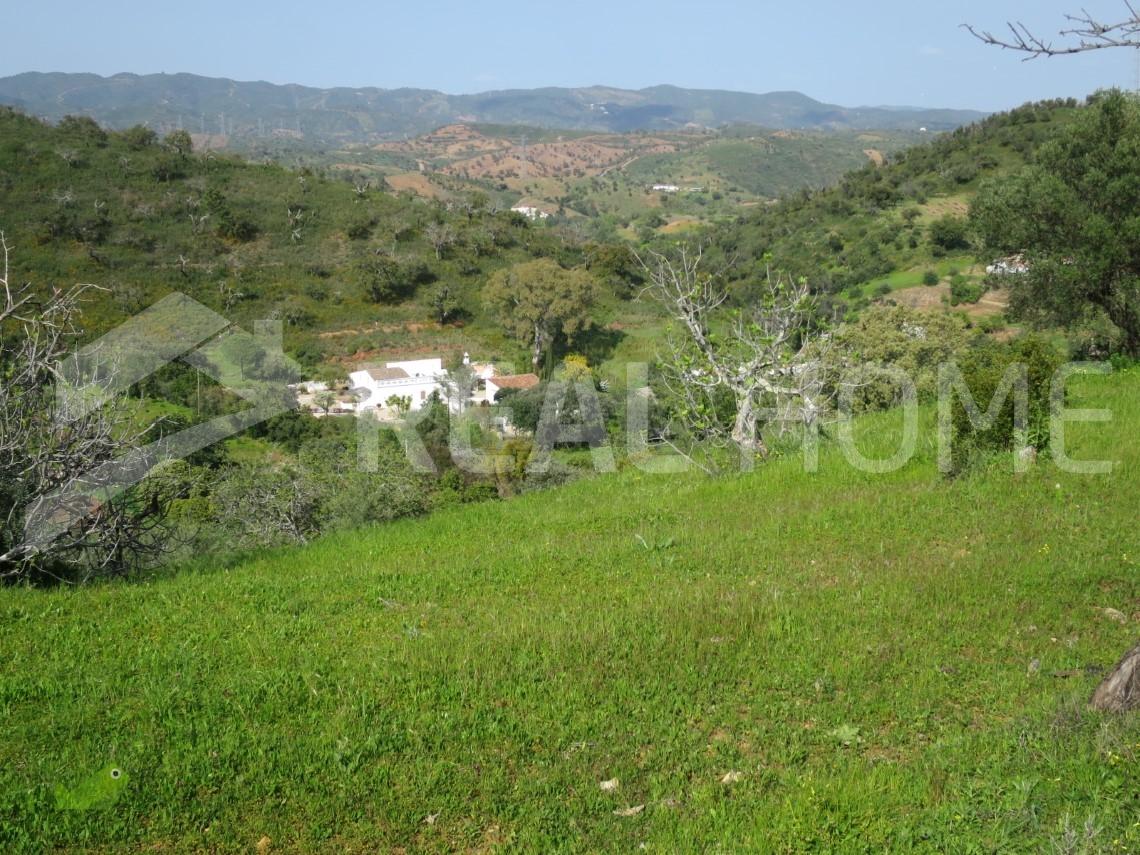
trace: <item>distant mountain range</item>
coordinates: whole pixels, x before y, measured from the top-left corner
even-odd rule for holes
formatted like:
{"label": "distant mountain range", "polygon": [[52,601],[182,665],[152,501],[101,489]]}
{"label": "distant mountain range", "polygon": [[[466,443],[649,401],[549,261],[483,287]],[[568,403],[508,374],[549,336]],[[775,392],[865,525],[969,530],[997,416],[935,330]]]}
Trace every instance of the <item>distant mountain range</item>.
{"label": "distant mountain range", "polygon": [[224,135],[237,144],[270,137],[291,138],[322,144],[375,142],[419,134],[456,122],[482,122],[604,132],[680,129],[687,126],[718,127],[735,123],[749,123],[773,129],[817,129],[946,130],[981,119],[986,114],[969,110],[869,107],[849,108],[822,103],[798,92],[751,93],[658,86],[635,91],[606,87],[505,90],[458,96],[423,89],[337,88],[328,89],[203,77],[190,74],[111,75],[30,72],[0,79],[0,102],[54,121],[68,114],[87,115],[115,129],[143,123],[161,132],[181,126],[194,133]]}

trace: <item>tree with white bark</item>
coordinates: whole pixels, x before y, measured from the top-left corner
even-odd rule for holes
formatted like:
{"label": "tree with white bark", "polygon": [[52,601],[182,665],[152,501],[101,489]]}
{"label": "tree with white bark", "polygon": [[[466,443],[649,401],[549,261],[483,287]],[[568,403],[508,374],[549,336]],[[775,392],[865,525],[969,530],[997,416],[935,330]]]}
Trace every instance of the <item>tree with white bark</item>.
{"label": "tree with white bark", "polygon": [[[696,439],[715,444],[730,440],[747,458],[767,456],[769,450],[762,434],[766,425],[815,424],[827,407],[829,397],[820,343],[811,333],[815,302],[806,281],[790,279],[767,269],[759,288],[761,297],[738,307],[731,304],[726,268],[709,269],[702,246],[681,247],[669,255],[654,251],[638,257],[648,282],[642,293],[659,302],[673,322],[659,361],[662,379],[674,398],[676,414]],[[723,421],[717,403],[730,396],[733,407],[730,429]]]}
{"label": "tree with white bark", "polygon": [[425,237],[433,248],[437,260],[442,259],[444,252],[457,241],[456,235],[451,226],[445,223],[433,223],[428,224],[424,233]]}

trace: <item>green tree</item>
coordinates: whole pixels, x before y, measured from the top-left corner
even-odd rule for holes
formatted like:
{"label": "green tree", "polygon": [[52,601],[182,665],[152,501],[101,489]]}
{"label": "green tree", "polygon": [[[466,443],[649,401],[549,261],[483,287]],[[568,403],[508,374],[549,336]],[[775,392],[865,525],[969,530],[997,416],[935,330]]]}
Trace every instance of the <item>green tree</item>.
{"label": "green tree", "polygon": [[929,227],[930,240],[936,246],[946,250],[964,249],[969,247],[966,222],[963,218],[948,214],[932,222]]}
{"label": "green tree", "polygon": [[184,158],[190,154],[193,148],[193,144],[190,134],[186,131],[181,129],[170,133],[166,136],[164,141],[167,147],[176,153],[179,157]]}
{"label": "green tree", "polygon": [[432,294],[431,303],[433,314],[440,325],[446,324],[457,308],[457,304],[455,300],[452,296],[450,287],[446,285],[442,285]]}
{"label": "green tree", "polygon": [[131,149],[136,150],[143,150],[152,146],[157,142],[157,134],[152,130],[142,125],[136,125],[127,129],[122,132],[122,138]]}
{"label": "green tree", "polygon": [[1130,355],[1140,355],[1140,212],[1136,205],[1140,187],[1140,104],[1134,97],[1115,91],[1102,95],[1065,130],[1041,148],[1035,162],[1011,177],[984,185],[971,208],[971,217],[986,246],[996,252],[1023,252],[1030,269],[1027,274],[1007,276],[1011,289],[1011,314],[1027,321],[1074,326],[1106,317],[1121,331],[1121,346]]}
{"label": "green tree", "polygon": [[418,285],[425,284],[433,280],[434,276],[423,262],[401,263],[387,256],[379,255],[365,260],[359,268],[366,295],[371,302],[392,304],[400,302],[413,296]]}
{"label": "green tree", "polygon": [[498,319],[508,334],[523,342],[531,348],[533,366],[537,369],[544,353],[559,334],[569,337],[592,325],[590,313],[599,296],[599,285],[592,275],[582,269],[566,270],[550,259],[538,259],[496,272],[490,279],[484,291],[484,300],[489,311]]}

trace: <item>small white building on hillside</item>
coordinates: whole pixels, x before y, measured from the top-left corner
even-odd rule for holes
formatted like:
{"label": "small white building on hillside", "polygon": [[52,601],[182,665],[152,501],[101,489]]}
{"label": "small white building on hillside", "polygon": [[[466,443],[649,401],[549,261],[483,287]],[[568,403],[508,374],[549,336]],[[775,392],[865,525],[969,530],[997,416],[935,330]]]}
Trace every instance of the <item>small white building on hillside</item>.
{"label": "small white building on hillside", "polygon": [[439,357],[430,359],[390,362],[383,367],[363,369],[350,373],[349,378],[352,389],[358,396],[357,411],[375,411],[388,409],[387,401],[393,396],[410,398],[410,410],[417,410],[424,406],[434,392],[444,395],[443,382],[448,374]]}
{"label": "small white building on hillside", "polygon": [[548,211],[534,204],[520,202],[511,208],[512,212],[518,213],[526,217],[531,220],[544,220],[553,215]]}
{"label": "small white building on hillside", "polygon": [[1022,275],[1027,274],[1030,270],[1030,266],[1021,254],[1016,254],[1005,258],[999,259],[986,267],[986,271],[987,275],[1007,276],[1008,275]]}

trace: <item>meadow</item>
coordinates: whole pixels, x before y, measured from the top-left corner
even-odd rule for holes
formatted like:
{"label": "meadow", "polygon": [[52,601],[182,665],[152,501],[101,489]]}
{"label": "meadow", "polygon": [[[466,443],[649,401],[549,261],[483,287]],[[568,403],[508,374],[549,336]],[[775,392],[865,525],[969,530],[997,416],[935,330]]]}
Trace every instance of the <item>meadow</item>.
{"label": "meadow", "polygon": [[[1112,423],[1068,426],[1071,456],[1119,461],[1111,476],[1067,475],[1045,458],[1022,476],[1002,457],[952,480],[938,475],[929,412],[915,460],[892,475],[860,473],[828,443],[813,474],[792,454],[725,478],[649,475],[634,467],[564,488],[327,537],[304,549],[262,552],[133,581],[70,589],[0,589],[0,847],[5,851],[559,851],[982,852],[1127,852],[1140,850],[1140,721],[1090,712],[1086,702],[1098,680],[1136,639],[1140,592],[1135,508],[1140,500],[1140,371],[1075,382],[1071,406],[1110,407]],[[117,800],[81,811],[58,811],[51,790],[80,781],[111,763],[130,775]],[[890,456],[899,418],[890,411],[859,420],[860,449],[868,456]]]}

